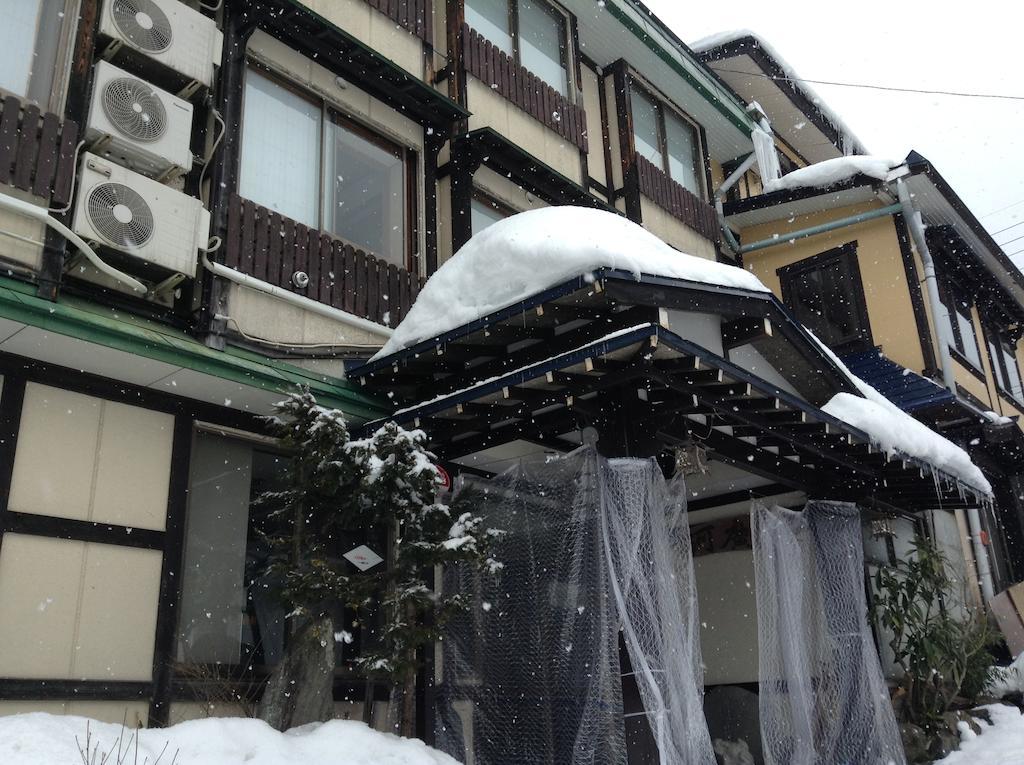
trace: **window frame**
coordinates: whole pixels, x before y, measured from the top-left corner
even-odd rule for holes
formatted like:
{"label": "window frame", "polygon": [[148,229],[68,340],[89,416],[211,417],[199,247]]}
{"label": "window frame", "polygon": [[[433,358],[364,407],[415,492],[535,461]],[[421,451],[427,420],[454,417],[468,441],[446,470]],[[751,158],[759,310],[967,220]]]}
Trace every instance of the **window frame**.
{"label": "window frame", "polygon": [[[22,94],[0,87],[0,97],[11,95],[17,98],[24,104],[37,104],[41,110],[62,115],[67,94],[70,63],[75,52],[80,6],[80,0],[62,0],[63,16],[54,43],[53,75],[45,100],[37,100],[29,93]],[[37,38],[32,41],[31,56],[36,57]]]}
{"label": "window frame", "polygon": [[666,120],[666,109],[693,132],[695,159],[697,163],[694,174],[698,184],[698,190],[686,189],[702,200],[707,201],[709,195],[708,190],[707,171],[708,159],[702,136],[701,126],[685,112],[677,107],[640,79],[635,72],[629,72],[628,77],[630,96],[630,112],[627,125],[631,132],[630,140],[636,153],[636,137],[632,99],[638,92],[655,106],[658,135],[658,147],[662,162],[657,168],[673,182],[685,188],[682,182],[671,175],[670,169],[671,165]]}
{"label": "window frame", "polygon": [[[316,230],[365,252],[385,264],[393,264],[412,273],[418,273],[419,247],[419,189],[418,185],[419,153],[417,149],[403,144],[386,135],[381,131],[354,118],[343,106],[304,86],[280,71],[251,56],[247,58],[243,80],[241,112],[243,116],[239,130],[239,154],[238,191],[241,196],[241,182],[244,157],[241,150],[244,131],[245,98],[250,72],[255,71],[261,76],[318,108],[320,113],[317,180]],[[326,228],[327,178],[326,158],[330,126],[338,126],[401,159],[403,166],[402,188],[404,196],[403,213],[405,220],[401,262],[397,262],[386,253],[378,253],[340,233]],[[253,199],[256,204],[266,206],[263,202]]]}
{"label": "window frame", "polygon": [[[955,352],[954,358],[963,366],[984,381],[984,372],[982,366],[982,350],[973,316],[974,301],[970,299],[967,293],[953,286],[948,280],[944,280],[941,285],[940,294],[940,301],[946,309],[949,322],[949,328],[953,338],[953,344],[949,348]],[[977,364],[968,355],[960,325],[959,318],[968,318],[978,356]],[[964,317],[957,309],[958,304],[966,304],[969,317]]]}
{"label": "window frame", "polygon": [[[508,20],[513,53],[507,54],[518,69],[527,70],[573,104],[577,103],[575,94],[578,88],[574,64],[578,54],[573,45],[572,34],[572,17],[570,13],[557,4],[548,0],[530,0],[530,2],[545,6],[553,16],[557,16],[560,22],[559,39],[560,64],[566,73],[566,92],[562,93],[556,85],[545,80],[523,64],[520,43],[521,35],[519,23],[520,18],[519,3],[523,0],[505,0],[508,4]],[[481,30],[475,30],[483,37],[487,39]]]}
{"label": "window frame", "polygon": [[[1016,351],[1016,343],[1011,340],[1004,331],[991,324],[983,324],[983,332],[987,352],[992,371],[993,382],[998,393],[1018,407],[1024,407],[1024,379],[1021,375],[1021,370]],[[1012,358],[1017,380],[1022,382],[1020,393],[1014,393],[1010,385],[1010,377],[1006,363],[1006,354]],[[997,356],[993,356],[993,346],[1001,352]]]}
{"label": "window frame", "polygon": [[788,309],[801,324],[808,326],[801,318],[800,311],[794,298],[795,292],[795,281],[808,272],[819,270],[834,263],[839,263],[845,272],[842,282],[849,290],[848,303],[852,314],[857,321],[858,329],[855,337],[833,344],[829,338],[819,337],[821,341],[835,351],[844,351],[864,350],[874,347],[873,335],[866,303],[866,297],[857,255],[857,241],[855,240],[779,268],[775,271],[779,277],[783,301]]}
{"label": "window frame", "polygon": [[[475,186],[471,196],[471,203],[478,202],[486,205],[494,209],[502,214],[504,219],[513,216],[519,212],[500,200],[495,196],[487,191]],[[473,230],[472,235],[475,236],[478,232]]]}

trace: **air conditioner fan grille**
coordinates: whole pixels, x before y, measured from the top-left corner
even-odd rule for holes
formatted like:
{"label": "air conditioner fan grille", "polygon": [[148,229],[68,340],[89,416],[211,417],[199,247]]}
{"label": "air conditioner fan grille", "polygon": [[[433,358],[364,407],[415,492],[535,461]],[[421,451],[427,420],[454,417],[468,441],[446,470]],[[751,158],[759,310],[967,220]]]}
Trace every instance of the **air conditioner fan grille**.
{"label": "air conditioner fan grille", "polygon": [[90,223],[97,234],[113,246],[127,248],[136,248],[145,245],[154,233],[154,219],[149,206],[143,197],[131,188],[123,184],[114,182],[105,182],[98,185],[90,191],[87,202],[87,212]]}
{"label": "air conditioner fan grille", "polygon": [[104,87],[102,99],[104,112],[117,129],[130,138],[143,142],[153,141],[161,137],[166,130],[167,116],[163,103],[153,88],[143,81],[128,77],[120,77],[109,81]]}
{"label": "air conditioner fan grille", "polygon": [[116,27],[129,43],[143,51],[151,53],[161,53],[170,47],[173,35],[170,23],[164,11],[152,0],[114,0],[111,7],[111,16]]}

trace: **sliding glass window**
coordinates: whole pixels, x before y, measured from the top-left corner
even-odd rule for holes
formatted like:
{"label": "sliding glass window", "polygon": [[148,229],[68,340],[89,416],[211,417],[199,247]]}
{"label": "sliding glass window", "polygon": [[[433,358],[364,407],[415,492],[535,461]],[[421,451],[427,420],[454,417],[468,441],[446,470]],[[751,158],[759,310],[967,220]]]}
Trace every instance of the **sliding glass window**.
{"label": "sliding glass window", "polygon": [[412,153],[344,117],[320,102],[277,78],[251,67],[246,75],[239,193],[244,197],[307,226],[319,228],[400,267],[408,267],[415,193],[409,189],[413,170]]}
{"label": "sliding glass window", "polygon": [[647,90],[634,81],[630,96],[632,107],[634,142],[636,152],[660,169],[673,180],[697,196],[702,197],[704,192],[702,155],[697,128],[670,107],[654,98]]}

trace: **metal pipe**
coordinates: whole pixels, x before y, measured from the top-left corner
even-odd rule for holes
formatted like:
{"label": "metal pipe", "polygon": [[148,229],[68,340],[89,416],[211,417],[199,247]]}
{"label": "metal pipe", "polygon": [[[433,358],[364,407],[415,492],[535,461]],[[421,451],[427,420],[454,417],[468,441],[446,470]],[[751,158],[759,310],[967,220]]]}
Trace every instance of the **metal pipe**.
{"label": "metal pipe", "polygon": [[782,243],[826,233],[842,228],[878,218],[889,216],[901,211],[901,204],[893,204],[884,207],[835,220],[830,222],[783,234],[767,239],[757,241],[740,247],[738,252],[742,254],[778,245]]}
{"label": "metal pipe", "polygon": [[723,233],[726,244],[733,254],[738,255],[740,246],[728,225],[724,213],[724,199],[728,191],[753,165],[756,161],[756,153],[751,152],[723,182],[714,194],[715,208],[719,226]]}
{"label": "metal pipe", "polygon": [[71,242],[87,259],[98,270],[130,288],[134,291],[144,295],[148,293],[148,288],[141,282],[104,262],[88,244],[69,228],[49,214],[47,210],[4,193],[0,193],[0,207],[38,221],[51,228]]}
{"label": "metal pipe", "polygon": [[994,583],[987,549],[984,543],[979,511],[978,507],[969,507],[966,511],[976,566],[984,602],[986,603],[994,597]]}
{"label": "metal pipe", "polygon": [[927,294],[939,342],[939,356],[943,381],[946,388],[957,395],[954,369],[949,348],[953,343],[953,339],[950,335],[951,319],[947,308],[940,299],[934,262],[926,240],[925,231],[920,212],[915,209],[908,189],[901,178],[896,183],[897,195],[915,247],[922,261]]}
{"label": "metal pipe", "polygon": [[214,274],[241,286],[247,287],[292,304],[300,308],[361,330],[389,337],[393,334],[393,329],[345,312],[298,294],[294,293],[212,261],[204,251],[202,258],[203,266]]}

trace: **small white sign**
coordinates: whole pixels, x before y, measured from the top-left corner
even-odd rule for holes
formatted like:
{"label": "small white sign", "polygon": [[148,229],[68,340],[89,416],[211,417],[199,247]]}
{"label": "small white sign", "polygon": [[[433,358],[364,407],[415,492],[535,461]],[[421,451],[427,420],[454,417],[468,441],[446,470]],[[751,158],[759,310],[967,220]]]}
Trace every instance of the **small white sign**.
{"label": "small white sign", "polygon": [[365,571],[383,562],[383,558],[366,545],[361,545],[343,554],[343,557],[349,561],[361,571]]}

